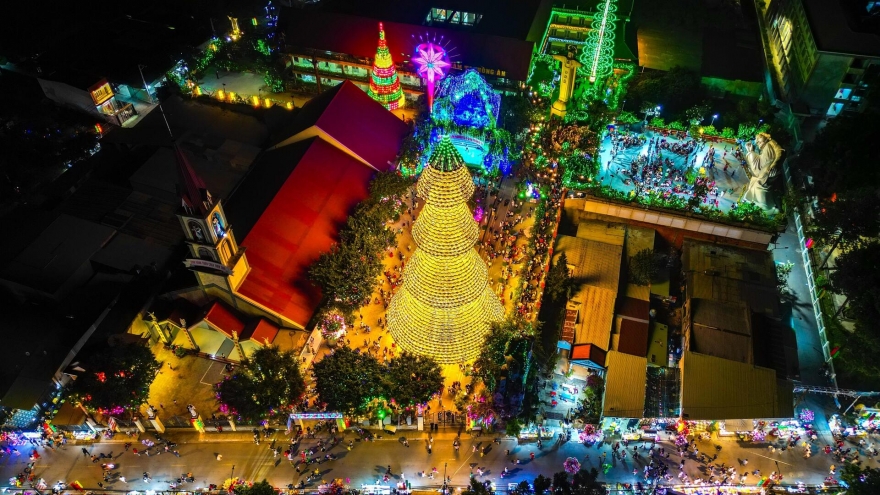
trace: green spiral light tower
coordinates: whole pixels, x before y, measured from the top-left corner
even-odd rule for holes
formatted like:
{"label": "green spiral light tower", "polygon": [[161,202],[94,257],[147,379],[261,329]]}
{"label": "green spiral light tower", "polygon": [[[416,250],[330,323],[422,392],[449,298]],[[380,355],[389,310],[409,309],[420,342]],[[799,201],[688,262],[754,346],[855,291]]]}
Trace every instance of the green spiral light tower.
{"label": "green spiral light tower", "polygon": [[597,13],[592,20],[591,28],[580,58],[583,67],[579,69],[579,73],[588,77],[590,84],[593,84],[608,77],[613,72],[613,61],[616,23],[617,19],[615,13],[617,9],[616,0],[602,0],[597,7]]}

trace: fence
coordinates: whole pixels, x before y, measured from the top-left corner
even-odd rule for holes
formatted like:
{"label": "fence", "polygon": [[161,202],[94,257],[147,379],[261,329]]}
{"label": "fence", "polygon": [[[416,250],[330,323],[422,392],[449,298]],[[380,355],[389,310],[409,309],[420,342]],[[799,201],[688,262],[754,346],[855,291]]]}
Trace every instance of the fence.
{"label": "fence", "polygon": [[[809,251],[806,247],[806,241],[801,213],[799,207],[795,207],[793,213],[803,265],[806,273],[811,302],[819,334],[821,347],[824,361],[828,365],[832,380],[835,389],[839,388],[831,355],[831,351],[827,336],[825,324],[816,283],[816,279],[810,256]],[[782,166],[785,174],[786,188],[793,188],[794,186],[788,160],[786,159]]]}

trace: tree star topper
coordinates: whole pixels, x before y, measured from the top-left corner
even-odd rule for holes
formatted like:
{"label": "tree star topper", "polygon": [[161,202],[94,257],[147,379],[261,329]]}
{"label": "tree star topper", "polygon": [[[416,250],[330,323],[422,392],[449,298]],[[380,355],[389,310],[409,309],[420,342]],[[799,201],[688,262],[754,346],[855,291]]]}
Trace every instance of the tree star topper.
{"label": "tree star topper", "polygon": [[425,79],[427,83],[427,93],[429,109],[432,109],[434,88],[435,82],[441,79],[446,75],[445,70],[451,66],[446,50],[440,46],[430,42],[426,42],[418,45],[415,50],[417,56],[411,59],[415,65],[419,76]]}

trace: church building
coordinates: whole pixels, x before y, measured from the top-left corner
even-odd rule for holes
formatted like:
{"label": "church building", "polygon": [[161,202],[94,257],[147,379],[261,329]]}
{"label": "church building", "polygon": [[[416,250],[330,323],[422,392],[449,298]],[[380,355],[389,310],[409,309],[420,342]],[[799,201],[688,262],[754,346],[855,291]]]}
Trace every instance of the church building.
{"label": "church building", "polygon": [[319,289],[308,281],[308,267],[338,239],[338,231],[356,205],[367,197],[369,183],[377,171],[393,170],[395,159],[408,126],[347,80],[304,105],[289,127],[272,141],[276,143],[264,151],[225,202],[212,196],[182,150],[174,148],[180,179],[180,207],[177,216],[186,235],[187,255],[183,263],[195,277],[194,285],[161,295],[147,317],[149,331],[167,343],[235,361],[260,346],[271,344],[281,329],[305,329],[323,299]]}

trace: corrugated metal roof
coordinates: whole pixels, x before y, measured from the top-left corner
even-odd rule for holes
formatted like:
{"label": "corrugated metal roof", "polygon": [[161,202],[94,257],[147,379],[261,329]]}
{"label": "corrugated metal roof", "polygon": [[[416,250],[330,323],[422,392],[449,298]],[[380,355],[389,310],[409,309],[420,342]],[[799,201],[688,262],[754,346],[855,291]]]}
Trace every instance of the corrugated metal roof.
{"label": "corrugated metal roof", "polygon": [[602,242],[563,235],[557,238],[554,260],[562,253],[566,254],[568,264],[573,266],[572,277],[592,286],[610,290],[616,294],[618,289],[622,250],[622,245],[614,245]]}
{"label": "corrugated metal roof", "polygon": [[725,245],[687,240],[683,243],[682,267],[683,271],[703,273],[761,284],[775,286],[776,282],[775,266],[771,255],[766,251],[759,251]]}
{"label": "corrugated metal roof", "polygon": [[605,395],[603,407],[603,415],[613,417],[636,418],[642,418],[644,413],[647,373],[647,360],[643,357],[637,357],[615,351],[609,351],[606,358],[606,366],[607,370],[605,388]]}
{"label": "corrugated metal roof", "polygon": [[692,298],[691,304],[692,323],[708,327],[729,331],[745,335],[752,335],[751,326],[747,308],[744,304],[736,302],[725,302],[714,300],[698,298]]}
{"label": "corrugated metal roof", "polygon": [[619,246],[623,246],[626,234],[626,224],[603,222],[602,221],[583,221],[578,224],[576,237],[583,239],[595,241]]}
{"label": "corrugated metal roof", "polygon": [[690,330],[691,334],[688,347],[692,351],[711,356],[733,360],[749,364],[754,364],[752,340],[750,336],[711,328],[696,324]]}
{"label": "corrugated metal roof", "polygon": [[583,231],[595,238],[613,241],[620,240],[616,245],[600,241],[568,236],[558,236],[555,250],[555,259],[565,253],[569,265],[573,267],[572,277],[582,283],[578,291],[569,301],[568,308],[579,310],[579,321],[575,327],[574,344],[594,344],[605,350],[609,349],[615,305],[619,281],[621,257],[623,251],[622,240],[624,231],[615,224],[608,224],[600,222],[586,222],[581,224]]}
{"label": "corrugated metal roof", "polygon": [[572,361],[583,360],[588,360],[596,364],[596,365],[604,367],[606,360],[606,351],[592,344],[579,344],[573,346],[570,354],[570,358]]}
{"label": "corrugated metal roof", "polygon": [[771,285],[763,282],[753,282],[721,276],[717,276],[711,273],[692,272],[687,274],[687,288],[688,296],[692,298],[710,299],[727,302],[744,303],[754,312],[763,314],[769,317],[778,317],[780,313],[778,295],[775,285],[775,280]]}
{"label": "corrugated metal roof", "polygon": [[583,286],[573,299],[576,303],[579,302],[580,321],[575,330],[575,343],[579,344],[588,343],[595,344],[604,349],[608,350],[614,314],[614,304],[616,296],[616,292],[591,286]]}
{"label": "corrugated metal roof", "polygon": [[780,404],[778,393],[776,374],[774,370],[693,352],[686,351],[681,362],[682,372],[681,395],[682,414],[685,419],[694,420],[709,420],[763,418],[779,418],[789,414],[792,405]]}
{"label": "corrugated metal roof", "polygon": [[638,321],[627,319],[622,319],[620,326],[620,338],[616,348],[617,351],[639,357],[645,357],[647,353],[648,343],[648,333],[649,327],[648,322]]}

